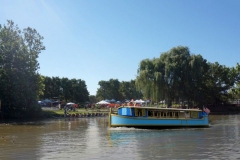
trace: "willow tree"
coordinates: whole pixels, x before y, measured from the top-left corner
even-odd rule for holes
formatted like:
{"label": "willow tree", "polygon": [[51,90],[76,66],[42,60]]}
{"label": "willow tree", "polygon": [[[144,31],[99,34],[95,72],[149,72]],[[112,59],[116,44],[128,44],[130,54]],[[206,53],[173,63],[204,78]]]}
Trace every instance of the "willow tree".
{"label": "willow tree", "polygon": [[153,59],[154,70],[153,77],[153,78],[152,95],[153,96],[151,96],[154,101],[154,102],[158,102],[162,100],[164,100],[165,96],[166,93],[164,92],[166,87],[166,85],[164,79],[164,72],[165,64],[160,60],[162,59],[156,58],[158,59]]}
{"label": "willow tree", "polygon": [[189,92],[187,92],[185,93],[185,97],[189,97],[191,101],[195,102],[197,104],[195,105],[201,106],[206,103],[205,94],[206,87],[205,84],[206,81],[208,76],[206,75],[209,69],[209,65],[207,63],[206,59],[205,59],[200,55],[192,55],[189,64],[189,69],[190,75],[188,81],[190,85],[189,86]]}
{"label": "willow tree", "polygon": [[191,85],[189,82],[190,76],[191,76],[189,70],[190,53],[188,47],[184,47],[180,46],[172,48],[169,52],[163,53],[167,55],[165,55],[160,57],[161,61],[165,62],[165,71],[164,76],[166,87],[166,91],[167,95],[168,105],[171,105],[173,101],[179,101],[179,99],[183,100],[181,101],[188,100],[188,97],[185,95],[188,95],[190,91]]}
{"label": "willow tree", "polygon": [[154,91],[154,67],[153,60],[147,59],[143,60],[140,63],[138,71],[138,76],[136,77],[136,81],[137,89],[142,91],[143,95],[145,99],[150,98],[152,99],[153,98],[152,94]]}
{"label": "willow tree", "polygon": [[199,84],[201,84],[203,80],[201,79],[203,75],[206,71],[206,61],[199,55],[191,55],[188,47],[178,46],[180,47],[173,47],[170,51],[162,53],[159,58],[155,58],[151,60],[147,59],[141,61],[139,67],[138,71],[138,75],[136,79],[136,84],[138,85],[139,89],[143,90],[144,97],[149,96],[156,102],[160,100],[167,100],[168,105],[172,105],[172,101],[193,101],[198,100],[194,91],[196,90],[200,90]]}

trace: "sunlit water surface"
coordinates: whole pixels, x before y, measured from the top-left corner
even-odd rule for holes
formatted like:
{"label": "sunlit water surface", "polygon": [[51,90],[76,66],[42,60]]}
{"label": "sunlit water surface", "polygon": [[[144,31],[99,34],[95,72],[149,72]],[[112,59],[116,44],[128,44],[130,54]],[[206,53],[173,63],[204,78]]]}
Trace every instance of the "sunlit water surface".
{"label": "sunlit water surface", "polygon": [[173,159],[240,159],[240,146],[239,139],[240,115],[228,115],[218,116],[210,115],[210,120],[211,126],[207,128],[168,129],[159,130],[127,128],[123,127],[117,128],[108,128],[108,117],[77,118],[59,119],[55,119],[44,121],[13,123],[15,122],[0,123],[0,160],[19,159],[30,160],[37,159],[41,160],[52,159],[101,159]]}

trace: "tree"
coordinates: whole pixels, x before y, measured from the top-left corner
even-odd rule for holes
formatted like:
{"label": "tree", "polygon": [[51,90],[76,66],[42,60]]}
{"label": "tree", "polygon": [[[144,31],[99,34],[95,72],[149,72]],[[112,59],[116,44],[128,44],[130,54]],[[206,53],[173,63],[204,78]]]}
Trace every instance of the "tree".
{"label": "tree", "polygon": [[23,30],[23,33],[12,21],[8,21],[7,25],[1,26],[0,29],[0,86],[0,98],[2,102],[2,109],[5,117],[17,117],[21,116],[30,117],[35,115],[40,109],[37,104],[36,100],[40,93],[42,88],[41,84],[41,79],[37,71],[39,69],[39,65],[37,61],[38,56],[41,51],[45,49],[42,43],[43,37],[39,35],[35,29],[28,28]]}
{"label": "tree", "polygon": [[144,59],[146,60],[141,61],[138,71],[138,75],[136,79],[137,90],[142,91],[144,98],[149,98],[153,99],[152,94],[154,91],[154,87],[153,83],[154,79],[154,66],[153,61],[155,60]]}
{"label": "tree", "polygon": [[77,103],[84,102],[89,100],[89,93],[86,86],[85,81],[84,81],[80,79],[73,79],[54,77],[44,77],[44,85],[45,87],[44,92],[44,96],[40,97],[43,99],[50,99],[54,97],[56,97],[63,101],[67,102],[68,101],[72,101]]}
{"label": "tree", "polygon": [[96,96],[98,100],[107,99],[115,99],[119,97],[116,97],[118,93],[117,94],[119,87],[119,81],[116,79],[111,79],[108,81],[99,81],[99,83],[98,83],[100,87],[97,91],[97,95]]}
{"label": "tree", "polygon": [[122,81],[120,84],[119,92],[120,96],[120,100],[131,99],[142,99],[143,97],[141,92],[137,90],[136,83],[136,81],[135,80],[132,80],[128,81]]}
{"label": "tree", "polygon": [[239,66],[236,67],[236,69],[227,67],[216,63],[212,64],[207,62],[201,55],[190,54],[188,47],[178,46],[180,47],[173,47],[170,51],[162,53],[159,58],[155,58],[151,60],[147,59],[141,61],[139,67],[138,71],[138,75],[136,79],[136,84],[138,85],[138,89],[142,91],[144,97],[152,97],[150,98],[157,102],[160,100],[167,100],[168,106],[172,105],[172,102],[185,101],[192,105],[215,104],[222,102],[226,102],[229,98],[228,91],[233,87],[235,82],[239,79]]}
{"label": "tree", "polygon": [[173,48],[168,52],[162,53],[159,58],[155,58],[152,60],[147,59],[142,61],[138,70],[138,75],[136,80],[138,85],[143,92],[144,96],[149,97],[156,102],[159,102],[159,100],[167,100],[169,107],[174,100],[179,100],[180,96],[183,100],[186,96],[186,94],[189,94],[191,87],[189,81],[190,77],[189,73],[190,67],[189,68],[190,55],[189,48],[180,46]]}
{"label": "tree", "polygon": [[234,68],[229,68],[216,62],[214,63],[209,63],[209,69],[207,73],[206,72],[205,87],[205,93],[208,93],[204,96],[207,98],[207,102],[211,104],[213,104],[226,103],[228,100],[230,98],[228,93],[231,88],[233,87],[236,82],[237,73],[236,73]]}
{"label": "tree", "polygon": [[109,99],[122,100],[131,98],[135,99],[136,98],[142,98],[142,96],[141,92],[137,91],[135,82],[134,80],[128,81],[130,82],[125,81],[119,82],[118,79],[111,79],[108,81],[99,81],[100,88],[98,88],[96,98],[99,101],[105,99]]}
{"label": "tree", "polygon": [[237,62],[237,64],[233,71],[236,76],[235,82],[234,86],[230,89],[229,93],[231,98],[232,99],[236,100],[236,98],[239,102],[240,98],[240,66]]}

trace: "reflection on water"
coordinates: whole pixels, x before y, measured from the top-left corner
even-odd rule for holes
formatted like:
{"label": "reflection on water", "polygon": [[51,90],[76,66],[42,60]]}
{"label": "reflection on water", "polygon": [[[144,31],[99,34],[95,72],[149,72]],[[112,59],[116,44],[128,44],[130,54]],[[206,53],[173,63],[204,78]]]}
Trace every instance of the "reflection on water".
{"label": "reflection on water", "polygon": [[119,130],[111,130],[110,135],[112,144],[116,146],[124,149],[127,147],[133,148],[136,150],[130,154],[135,154],[141,157],[141,159],[156,158],[184,158],[187,151],[193,155],[190,157],[195,157],[194,154],[198,148],[204,147],[205,144],[204,139],[204,129],[198,130],[200,129],[176,129],[166,130],[168,129],[160,130],[139,130],[141,129],[135,130],[136,129],[130,130],[124,130],[123,128],[119,128]]}
{"label": "reflection on water", "polygon": [[113,128],[108,128],[108,117],[81,118],[71,119],[55,119],[46,121],[34,122],[12,123],[4,123],[0,124],[0,147],[1,149],[0,160],[17,159],[104,159],[189,159],[235,159],[240,158],[239,131],[240,120],[240,115],[224,115],[220,116],[210,115],[210,122],[211,124],[209,128],[166,129],[158,130],[127,128],[123,127]]}

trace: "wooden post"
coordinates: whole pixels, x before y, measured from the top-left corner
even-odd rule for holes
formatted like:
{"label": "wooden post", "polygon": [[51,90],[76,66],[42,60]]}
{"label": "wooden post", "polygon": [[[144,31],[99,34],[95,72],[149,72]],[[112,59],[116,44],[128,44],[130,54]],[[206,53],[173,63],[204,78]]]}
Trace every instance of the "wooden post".
{"label": "wooden post", "polygon": [[111,127],[111,120],[112,108],[110,108],[109,117],[109,127]]}

